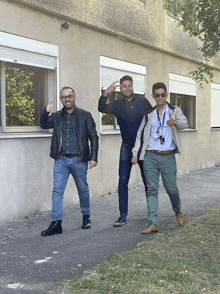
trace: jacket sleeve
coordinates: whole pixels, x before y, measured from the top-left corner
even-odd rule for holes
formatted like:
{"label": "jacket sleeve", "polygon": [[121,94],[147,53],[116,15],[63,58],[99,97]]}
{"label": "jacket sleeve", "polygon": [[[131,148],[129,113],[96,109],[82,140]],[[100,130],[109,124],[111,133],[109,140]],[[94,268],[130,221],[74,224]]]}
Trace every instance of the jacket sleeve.
{"label": "jacket sleeve", "polygon": [[146,106],[147,110],[148,111],[152,109],[153,109],[153,107],[149,101],[145,98],[146,102]]}
{"label": "jacket sleeve", "polygon": [[175,126],[178,130],[182,130],[188,127],[188,123],[187,119],[183,113],[180,107],[176,106],[175,109],[171,115],[176,122]]}
{"label": "jacket sleeve", "polygon": [[90,156],[90,160],[92,160],[96,162],[98,162],[98,140],[99,138],[97,134],[96,127],[94,120],[91,114],[92,113],[88,113],[87,127],[88,137],[90,141],[91,149]]}
{"label": "jacket sleeve", "polygon": [[107,97],[104,97],[103,95],[99,98],[98,107],[98,111],[104,113],[110,114],[114,114],[114,110],[113,103],[111,103],[107,104]]}
{"label": "jacket sleeve", "polygon": [[136,138],[135,145],[132,150],[133,156],[137,156],[140,148],[141,148],[141,137],[144,127],[146,123],[146,119],[145,116],[144,116],[141,123],[139,128],[137,132]]}
{"label": "jacket sleeve", "polygon": [[43,129],[48,129],[53,127],[52,122],[52,116],[54,115],[49,116],[50,113],[46,111],[46,108],[45,108],[40,118],[40,127]]}

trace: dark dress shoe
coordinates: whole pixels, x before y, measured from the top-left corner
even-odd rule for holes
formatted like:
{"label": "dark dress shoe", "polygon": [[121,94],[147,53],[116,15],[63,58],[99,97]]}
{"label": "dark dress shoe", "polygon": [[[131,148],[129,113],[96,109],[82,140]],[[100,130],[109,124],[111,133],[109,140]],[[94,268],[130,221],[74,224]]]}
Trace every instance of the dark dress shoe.
{"label": "dark dress shoe", "polygon": [[61,223],[62,221],[60,220],[56,220],[58,221],[52,221],[49,226],[47,230],[41,232],[41,236],[51,236],[55,234],[62,234],[62,228]]}
{"label": "dark dress shoe", "polygon": [[82,229],[87,229],[91,228],[90,215],[83,215],[83,222]]}

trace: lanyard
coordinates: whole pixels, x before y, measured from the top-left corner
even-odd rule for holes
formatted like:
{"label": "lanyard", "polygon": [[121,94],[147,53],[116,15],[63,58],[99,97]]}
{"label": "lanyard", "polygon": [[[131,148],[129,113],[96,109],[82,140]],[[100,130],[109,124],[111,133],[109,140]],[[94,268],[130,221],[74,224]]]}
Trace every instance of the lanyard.
{"label": "lanyard", "polygon": [[159,126],[157,131],[159,131],[159,128],[161,128],[162,133],[163,131],[163,130],[165,119],[166,112],[164,108],[163,115],[162,124],[161,122],[158,109],[157,110],[157,117]]}

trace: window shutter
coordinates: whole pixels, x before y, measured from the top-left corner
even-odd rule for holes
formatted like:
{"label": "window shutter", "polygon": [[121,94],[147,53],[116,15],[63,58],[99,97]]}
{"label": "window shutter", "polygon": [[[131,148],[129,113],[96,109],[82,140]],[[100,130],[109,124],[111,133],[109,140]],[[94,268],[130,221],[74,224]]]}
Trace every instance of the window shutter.
{"label": "window shutter", "polygon": [[31,39],[3,32],[0,32],[0,60],[6,62],[10,62],[27,65],[44,68],[51,69],[56,69],[57,67],[58,50],[58,46],[51,44]]}
{"label": "window shutter", "polygon": [[[134,92],[138,94],[144,94],[146,91],[146,77],[143,75],[131,72],[127,72],[120,70],[110,68],[102,67],[101,68],[101,89],[105,90],[108,86],[114,82],[118,81],[119,82],[121,78],[125,75],[129,75],[131,76],[133,80],[133,84]],[[120,87],[118,87],[117,86],[116,91],[120,91]]]}
{"label": "window shutter", "polygon": [[192,78],[184,76],[174,74],[170,73],[169,76],[169,92],[172,93],[196,96],[197,94],[197,86],[196,82],[192,80]]}
{"label": "window shutter", "polygon": [[0,60],[2,61],[15,63],[33,66],[50,69],[56,69],[57,65],[55,57],[48,56],[40,54],[29,52],[11,48],[3,47],[0,46]]}
{"label": "window shutter", "polygon": [[213,84],[212,82],[211,87],[211,127],[220,127],[220,118],[219,114],[220,104],[220,84]]}
{"label": "window shutter", "polygon": [[[146,92],[146,66],[141,65],[128,62],[111,58],[103,56],[100,56],[100,62],[101,70],[100,68],[101,84],[101,89],[105,90],[108,86],[114,82],[118,81],[119,82],[121,78],[125,75],[129,75],[131,76],[133,80],[133,84],[134,92],[138,94],[145,94]],[[116,87],[116,91],[120,91],[120,87]]]}

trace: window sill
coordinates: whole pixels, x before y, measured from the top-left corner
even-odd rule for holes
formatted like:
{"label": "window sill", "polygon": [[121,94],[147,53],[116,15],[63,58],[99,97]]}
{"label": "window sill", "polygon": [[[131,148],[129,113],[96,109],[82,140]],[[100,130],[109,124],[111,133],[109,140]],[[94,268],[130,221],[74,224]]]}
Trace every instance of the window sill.
{"label": "window sill", "polygon": [[220,127],[213,127],[212,126],[211,131],[220,131]]}
{"label": "window sill", "polygon": [[120,135],[121,134],[120,130],[103,130],[99,133],[102,135],[114,135],[119,134]]}
{"label": "window sill", "polygon": [[15,133],[9,132],[7,133],[0,133],[0,139],[12,139],[29,138],[36,138],[51,137],[52,135],[52,133],[50,132],[44,132],[28,133]]}
{"label": "window sill", "polygon": [[197,129],[196,129],[187,128],[183,130],[179,130],[179,131],[184,132],[197,132]]}

